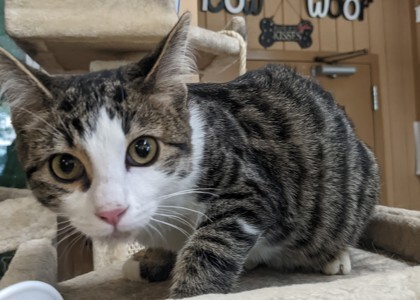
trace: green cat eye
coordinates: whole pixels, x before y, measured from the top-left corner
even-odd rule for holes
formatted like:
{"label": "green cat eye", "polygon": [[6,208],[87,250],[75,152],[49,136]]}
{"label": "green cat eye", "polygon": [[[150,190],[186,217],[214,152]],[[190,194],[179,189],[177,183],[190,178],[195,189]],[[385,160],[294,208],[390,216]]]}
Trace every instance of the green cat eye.
{"label": "green cat eye", "polygon": [[146,166],[152,164],[156,160],[158,153],[158,144],[155,138],[151,137],[144,136],[138,138],[131,143],[128,148],[127,153],[126,160],[128,165],[135,166]]}
{"label": "green cat eye", "polygon": [[80,160],[73,156],[69,154],[57,154],[51,158],[50,163],[50,170],[53,175],[60,180],[66,182],[71,182],[75,181],[80,178],[81,178],[84,173],[84,167]]}

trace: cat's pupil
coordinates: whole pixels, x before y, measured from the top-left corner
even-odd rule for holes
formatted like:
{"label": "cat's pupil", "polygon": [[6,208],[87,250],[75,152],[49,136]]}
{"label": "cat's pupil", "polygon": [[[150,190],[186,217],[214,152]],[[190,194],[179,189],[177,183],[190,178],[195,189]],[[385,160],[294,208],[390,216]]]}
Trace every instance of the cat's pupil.
{"label": "cat's pupil", "polygon": [[62,171],[67,174],[69,174],[74,170],[75,164],[75,158],[70,155],[63,155],[60,160],[59,162],[59,166]]}
{"label": "cat's pupil", "polygon": [[135,146],[135,150],[138,156],[142,158],[146,158],[149,154],[151,150],[151,146],[149,143],[147,139],[140,139],[136,142]]}

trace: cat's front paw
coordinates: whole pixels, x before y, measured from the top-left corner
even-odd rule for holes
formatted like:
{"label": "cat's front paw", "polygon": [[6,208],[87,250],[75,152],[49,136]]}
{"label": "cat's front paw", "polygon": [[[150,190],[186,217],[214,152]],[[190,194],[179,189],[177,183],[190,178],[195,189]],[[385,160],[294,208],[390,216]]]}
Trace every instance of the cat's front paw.
{"label": "cat's front paw", "polygon": [[345,275],[350,273],[351,269],[351,263],[349,253],[348,251],[343,251],[332,261],[328,263],[322,268],[322,272],[327,275]]}
{"label": "cat's front paw", "polygon": [[176,254],[170,251],[161,249],[151,248],[146,249],[142,249],[127,260],[124,264],[122,269],[124,278],[134,281],[141,281],[145,280],[150,282],[163,281],[168,279],[175,264],[176,258]]}

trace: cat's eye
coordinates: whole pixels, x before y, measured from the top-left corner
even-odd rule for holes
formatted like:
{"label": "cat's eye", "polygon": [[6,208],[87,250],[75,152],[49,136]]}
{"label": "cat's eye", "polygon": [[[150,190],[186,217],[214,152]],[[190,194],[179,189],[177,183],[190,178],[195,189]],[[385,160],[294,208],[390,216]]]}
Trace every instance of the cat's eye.
{"label": "cat's eye", "polygon": [[60,180],[69,183],[77,180],[81,178],[85,171],[83,165],[80,160],[73,156],[69,154],[57,154],[51,158],[50,163],[50,169],[53,175]]}
{"label": "cat's eye", "polygon": [[137,166],[147,166],[151,164],[156,160],[158,153],[158,144],[155,138],[151,137],[145,136],[138,138],[131,143],[128,148],[127,152],[127,156],[126,160],[128,165]]}

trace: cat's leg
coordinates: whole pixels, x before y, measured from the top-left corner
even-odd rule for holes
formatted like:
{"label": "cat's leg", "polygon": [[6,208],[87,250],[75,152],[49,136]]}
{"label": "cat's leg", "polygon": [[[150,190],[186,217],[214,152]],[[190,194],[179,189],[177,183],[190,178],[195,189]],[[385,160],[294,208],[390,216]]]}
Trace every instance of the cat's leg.
{"label": "cat's leg", "polygon": [[173,274],[174,281],[171,290],[171,298],[180,298],[209,293],[226,293],[230,292],[237,281],[240,274],[243,269],[243,265],[250,249],[255,245],[260,231],[247,224],[244,227],[245,221],[238,219],[230,218],[226,220],[222,220],[199,227],[181,251],[177,261]]}
{"label": "cat's leg", "polygon": [[344,275],[349,274],[351,270],[351,262],[349,253],[347,249],[339,253],[339,254],[335,259],[328,263],[322,268],[322,272],[327,275],[340,275],[338,274]]}
{"label": "cat's leg", "polygon": [[244,269],[248,271],[252,270],[256,268],[260,265],[260,262],[252,260],[247,259],[245,263],[244,264]]}
{"label": "cat's leg", "polygon": [[152,282],[163,281],[168,279],[175,264],[176,258],[176,254],[171,251],[158,248],[149,248],[141,250],[128,259],[123,266],[123,276],[128,279],[134,281],[139,281],[144,280]]}

